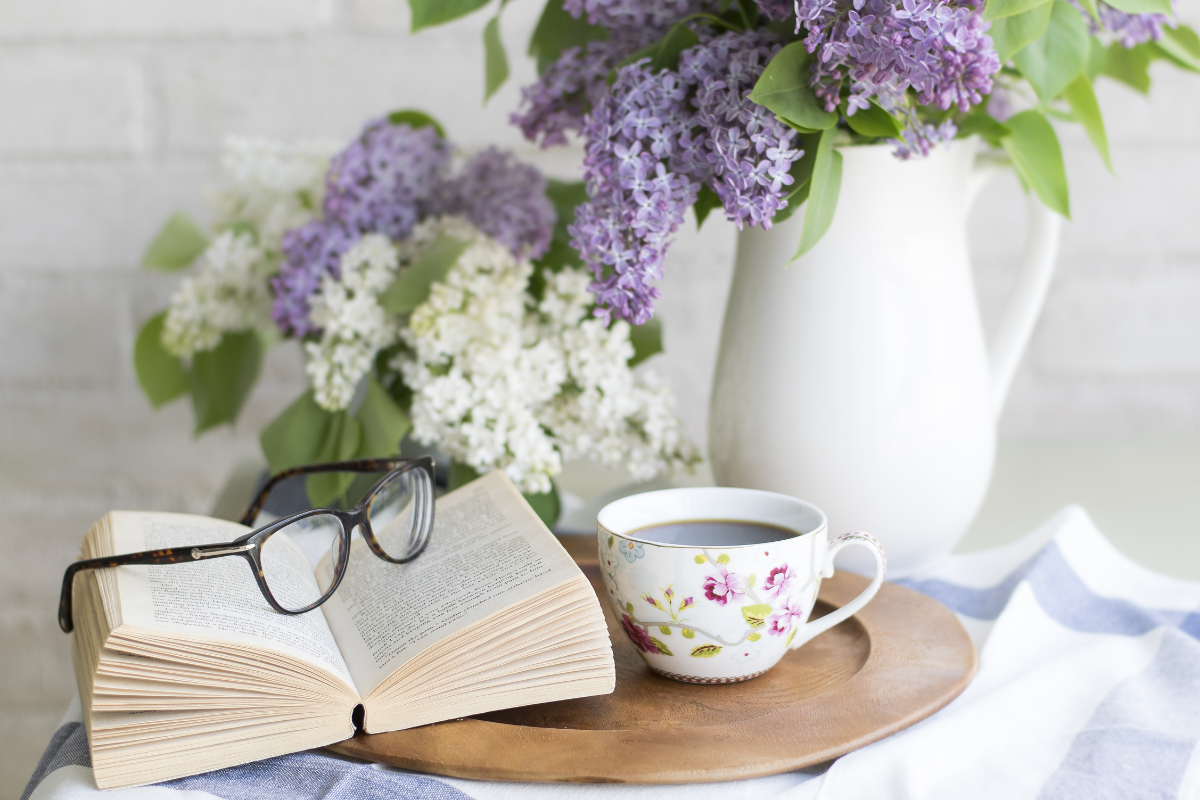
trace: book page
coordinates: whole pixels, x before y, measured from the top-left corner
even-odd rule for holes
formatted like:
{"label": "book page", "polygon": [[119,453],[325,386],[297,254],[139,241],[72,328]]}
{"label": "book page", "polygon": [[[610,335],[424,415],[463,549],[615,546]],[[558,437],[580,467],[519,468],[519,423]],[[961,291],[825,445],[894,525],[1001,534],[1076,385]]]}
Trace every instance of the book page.
{"label": "book page", "polygon": [[[578,576],[579,569],[501,471],[490,473],[436,501],[434,528],[426,552],[409,564],[396,565],[373,556],[360,536],[352,544],[348,571],[337,593],[325,604],[326,617],[363,698],[385,678],[428,646],[495,612]],[[317,577],[322,587],[328,586],[332,571],[328,558],[318,566]]]}
{"label": "book page", "polygon": [[[336,677],[351,693],[357,693],[349,671],[320,609],[294,616],[278,613],[270,607],[257,586],[250,562],[238,555],[177,564],[117,567],[122,624],[149,630],[185,634],[279,652],[300,660]],[[112,512],[114,545],[117,553],[228,542],[249,531],[244,525],[194,515],[135,512]],[[290,542],[276,554],[288,557],[275,561],[273,569],[287,567],[286,579],[310,585],[316,582],[309,563],[301,550]],[[286,540],[285,534],[276,534],[271,542]]]}

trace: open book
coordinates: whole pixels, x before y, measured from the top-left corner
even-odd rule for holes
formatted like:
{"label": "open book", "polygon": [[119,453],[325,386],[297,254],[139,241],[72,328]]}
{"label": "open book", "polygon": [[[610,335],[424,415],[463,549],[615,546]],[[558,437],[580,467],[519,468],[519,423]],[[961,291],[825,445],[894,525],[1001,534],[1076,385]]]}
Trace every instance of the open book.
{"label": "open book", "polygon": [[[127,566],[82,572],[76,579],[73,653],[96,781],[102,789],[147,784],[333,743],[353,736],[355,707],[363,707],[362,728],[371,733],[396,730],[494,710],[612,692],[616,675],[603,613],[588,580],[502,472],[493,472],[437,500],[433,534],[426,552],[408,565],[395,565],[374,557],[356,533],[346,574],[337,592],[319,609],[293,617],[270,610],[243,558],[227,558],[163,566]],[[93,526],[83,541],[83,558],[169,547],[230,541],[249,529],[235,523],[194,515],[113,511]],[[308,558],[297,557],[295,579],[327,586],[332,570],[326,556],[311,573]]]}

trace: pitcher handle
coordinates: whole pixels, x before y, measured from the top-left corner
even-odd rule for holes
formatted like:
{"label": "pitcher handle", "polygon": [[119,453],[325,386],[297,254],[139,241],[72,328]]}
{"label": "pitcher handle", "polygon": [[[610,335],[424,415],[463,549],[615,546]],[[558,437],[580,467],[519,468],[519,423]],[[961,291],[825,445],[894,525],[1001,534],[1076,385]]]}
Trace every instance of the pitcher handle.
{"label": "pitcher handle", "polygon": [[822,633],[852,616],[875,596],[883,581],[886,570],[886,557],[882,547],[874,537],[864,532],[854,532],[841,535],[829,544],[821,573],[826,579],[834,575],[834,557],[844,547],[855,545],[863,546],[871,551],[876,561],[876,572],[872,581],[861,593],[848,603],[815,621],[807,622],[798,630],[790,645],[791,650],[797,648]]}
{"label": "pitcher handle", "polygon": [[[993,418],[998,418],[1004,406],[1011,383],[1043,306],[1054,271],[1059,244],[1061,220],[1057,214],[1046,207],[1032,191],[1027,191],[1028,217],[1028,230],[1015,285],[989,348],[991,377],[991,406]],[[968,187],[968,203],[973,203],[983,185],[1003,168],[986,156],[977,159]]]}

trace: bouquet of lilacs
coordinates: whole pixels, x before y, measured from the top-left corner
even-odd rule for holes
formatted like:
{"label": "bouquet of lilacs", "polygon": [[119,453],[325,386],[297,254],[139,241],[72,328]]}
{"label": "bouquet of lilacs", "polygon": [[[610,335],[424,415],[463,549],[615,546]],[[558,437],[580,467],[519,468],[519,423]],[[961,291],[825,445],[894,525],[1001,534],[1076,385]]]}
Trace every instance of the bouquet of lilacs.
{"label": "bouquet of lilacs", "polygon": [[[212,196],[212,237],[182,215],[174,216],[148,250],[145,265],[162,270],[190,269],[164,311],[144,325],[134,349],[139,381],[156,407],[190,393],[198,432],[236,418],[258,375],[263,348],[285,337],[302,343],[309,389],[262,431],[261,444],[273,471],[311,462],[396,454],[405,435],[451,456],[453,481],[502,468],[553,523],[552,478],[570,458],[587,458],[645,479],[697,459],[681,432],[670,389],[637,363],[660,348],[657,338],[597,319],[590,277],[569,255],[567,227],[582,187],[547,181],[534,169],[493,148],[465,160],[456,154],[435,122],[418,112],[399,112],[372,122],[344,149],[322,141],[289,145],[258,139],[227,139],[222,162],[228,184]],[[336,501],[349,488],[336,476],[316,476],[307,483],[311,501],[323,505]]]}
{"label": "bouquet of lilacs", "polygon": [[[522,107],[512,118],[529,139],[551,147],[578,135],[584,141],[587,199],[576,211],[571,240],[592,273],[601,314],[642,324],[652,316],[665,254],[689,206],[700,224],[717,207],[736,225],[771,227],[807,203],[796,258],[815,246],[833,219],[842,176],[839,147],[878,143],[891,147],[899,159],[921,158],[951,139],[979,136],[1050,209],[1069,217],[1069,197],[1062,153],[1051,119],[1079,122],[1108,166],[1108,143],[1092,83],[1103,75],[1145,92],[1149,88],[1148,66],[1155,59],[1200,72],[1200,37],[1175,20],[1173,0],[548,0],[529,47],[538,60],[539,79],[523,91]],[[448,5],[437,0],[411,0],[415,28],[443,22],[487,5],[487,0]],[[489,93],[507,74],[496,13],[484,33]]]}

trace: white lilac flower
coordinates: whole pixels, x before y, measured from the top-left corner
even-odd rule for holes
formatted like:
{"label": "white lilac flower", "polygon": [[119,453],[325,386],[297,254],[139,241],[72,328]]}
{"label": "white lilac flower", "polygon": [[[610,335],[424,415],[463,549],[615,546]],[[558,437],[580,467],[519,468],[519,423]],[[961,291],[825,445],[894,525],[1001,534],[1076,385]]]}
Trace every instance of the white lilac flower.
{"label": "white lilac flower", "polygon": [[681,433],[670,391],[647,372],[636,374],[627,367],[633,351],[626,322],[607,328],[590,314],[594,300],[587,288],[591,277],[583,270],[565,269],[550,277],[542,301],[536,306],[525,291],[533,268],[527,261],[516,261],[510,250],[457,218],[444,218],[419,224],[407,246],[418,250],[442,232],[471,242],[443,282],[435,283],[426,302],[416,309],[401,335],[409,350],[394,363],[414,393],[411,412],[414,436],[481,472],[500,467],[525,492],[546,492],[565,458],[587,457],[611,467],[625,467],[636,477],[646,479],[695,457]]}
{"label": "white lilac flower", "polygon": [[184,279],[170,301],[164,326],[162,342],[167,351],[181,358],[190,358],[195,352],[213,349],[225,332],[247,331],[270,325],[271,297],[267,282],[272,266],[250,234],[226,231],[215,238],[201,255],[196,271]]}
{"label": "white lilac flower", "polygon": [[318,292],[311,297],[312,318],[323,329],[319,341],[306,343],[305,348],[308,359],[305,369],[309,376],[317,403],[328,410],[337,411],[347,408],[360,381],[370,369],[378,352],[394,343],[399,335],[399,323],[385,311],[379,302],[379,295],[394,281],[399,265],[399,251],[384,235],[368,234],[341,256],[339,280],[325,274]]}
{"label": "white lilac flower", "polygon": [[254,225],[261,246],[269,252],[279,253],[284,232],[308,223],[320,208],[325,192],[325,174],[332,156],[341,146],[338,142],[318,140],[285,143],[263,138],[231,137],[224,138],[221,163],[227,186],[209,195],[209,202],[217,231],[242,223]]}

